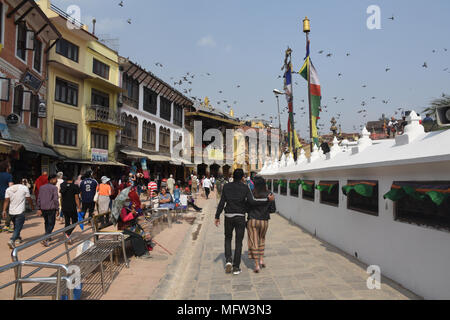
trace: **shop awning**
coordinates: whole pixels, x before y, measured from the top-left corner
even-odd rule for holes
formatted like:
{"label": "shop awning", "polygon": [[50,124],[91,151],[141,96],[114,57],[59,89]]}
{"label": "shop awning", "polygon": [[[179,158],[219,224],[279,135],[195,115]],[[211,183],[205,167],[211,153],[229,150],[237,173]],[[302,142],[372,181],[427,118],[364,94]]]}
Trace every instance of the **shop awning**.
{"label": "shop awning", "polygon": [[182,158],[175,158],[170,161],[170,164],[179,166],[184,165],[186,167],[195,167],[196,165],[190,161]]}
{"label": "shop awning", "polygon": [[93,165],[108,166],[112,166],[129,167],[126,165],[116,161],[100,162],[85,160],[80,160],[68,159],[63,161],[66,163],[70,163],[83,164]]}
{"label": "shop awning", "polygon": [[12,143],[17,143],[23,146],[26,151],[32,152],[48,156],[58,158],[62,158],[52,148],[45,147],[39,129],[28,127],[22,124],[17,125],[9,125],[8,129]]}
{"label": "shop awning", "polygon": [[137,151],[129,149],[121,149],[120,152],[125,154],[130,157],[140,159],[145,158],[152,161],[157,162],[169,162],[173,160],[171,157],[162,155],[154,154],[150,154],[144,153],[140,151]]}

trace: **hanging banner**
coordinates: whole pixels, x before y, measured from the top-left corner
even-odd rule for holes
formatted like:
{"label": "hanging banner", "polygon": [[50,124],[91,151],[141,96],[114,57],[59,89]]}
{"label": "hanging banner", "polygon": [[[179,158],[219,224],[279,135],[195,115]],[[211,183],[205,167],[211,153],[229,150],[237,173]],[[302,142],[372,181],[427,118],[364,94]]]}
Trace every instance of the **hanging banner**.
{"label": "hanging banner", "polygon": [[96,162],[108,162],[108,150],[98,149],[93,148],[91,151],[92,153],[91,161]]}

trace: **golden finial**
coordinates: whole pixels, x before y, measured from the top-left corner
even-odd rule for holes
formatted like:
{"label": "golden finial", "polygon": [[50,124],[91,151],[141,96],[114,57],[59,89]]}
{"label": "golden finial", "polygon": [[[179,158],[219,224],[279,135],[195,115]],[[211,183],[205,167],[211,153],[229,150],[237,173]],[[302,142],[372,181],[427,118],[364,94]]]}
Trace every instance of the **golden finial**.
{"label": "golden finial", "polygon": [[303,32],[305,33],[309,33],[311,31],[310,28],[310,19],[309,21],[308,17],[305,17],[304,21],[303,19]]}

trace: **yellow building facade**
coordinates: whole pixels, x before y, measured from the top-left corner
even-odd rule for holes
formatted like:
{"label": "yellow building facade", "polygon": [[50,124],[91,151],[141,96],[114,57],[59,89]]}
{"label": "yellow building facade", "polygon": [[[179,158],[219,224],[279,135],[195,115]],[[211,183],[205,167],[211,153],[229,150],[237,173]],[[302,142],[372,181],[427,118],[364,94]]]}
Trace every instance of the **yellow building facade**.
{"label": "yellow building facade", "polygon": [[71,160],[83,163],[90,161],[97,163],[115,162],[116,132],[122,128],[118,109],[118,96],[122,90],[119,86],[119,60],[118,53],[99,42],[97,37],[88,31],[88,27],[77,22],[68,24],[69,17],[61,10],[51,4],[49,0],[42,0],[37,3],[62,34],[62,40],[53,45],[49,53],[48,72],[47,117],[43,134],[44,141],[51,146],[59,153]]}

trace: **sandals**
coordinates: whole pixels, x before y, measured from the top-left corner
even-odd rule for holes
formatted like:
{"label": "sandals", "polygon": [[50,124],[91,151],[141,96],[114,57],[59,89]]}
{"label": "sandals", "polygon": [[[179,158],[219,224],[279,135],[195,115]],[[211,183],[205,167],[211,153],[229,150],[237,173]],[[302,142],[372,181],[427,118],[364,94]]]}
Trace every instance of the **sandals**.
{"label": "sandals", "polygon": [[255,272],[253,273],[259,273],[260,271],[260,269],[259,268],[255,268],[253,271]]}

